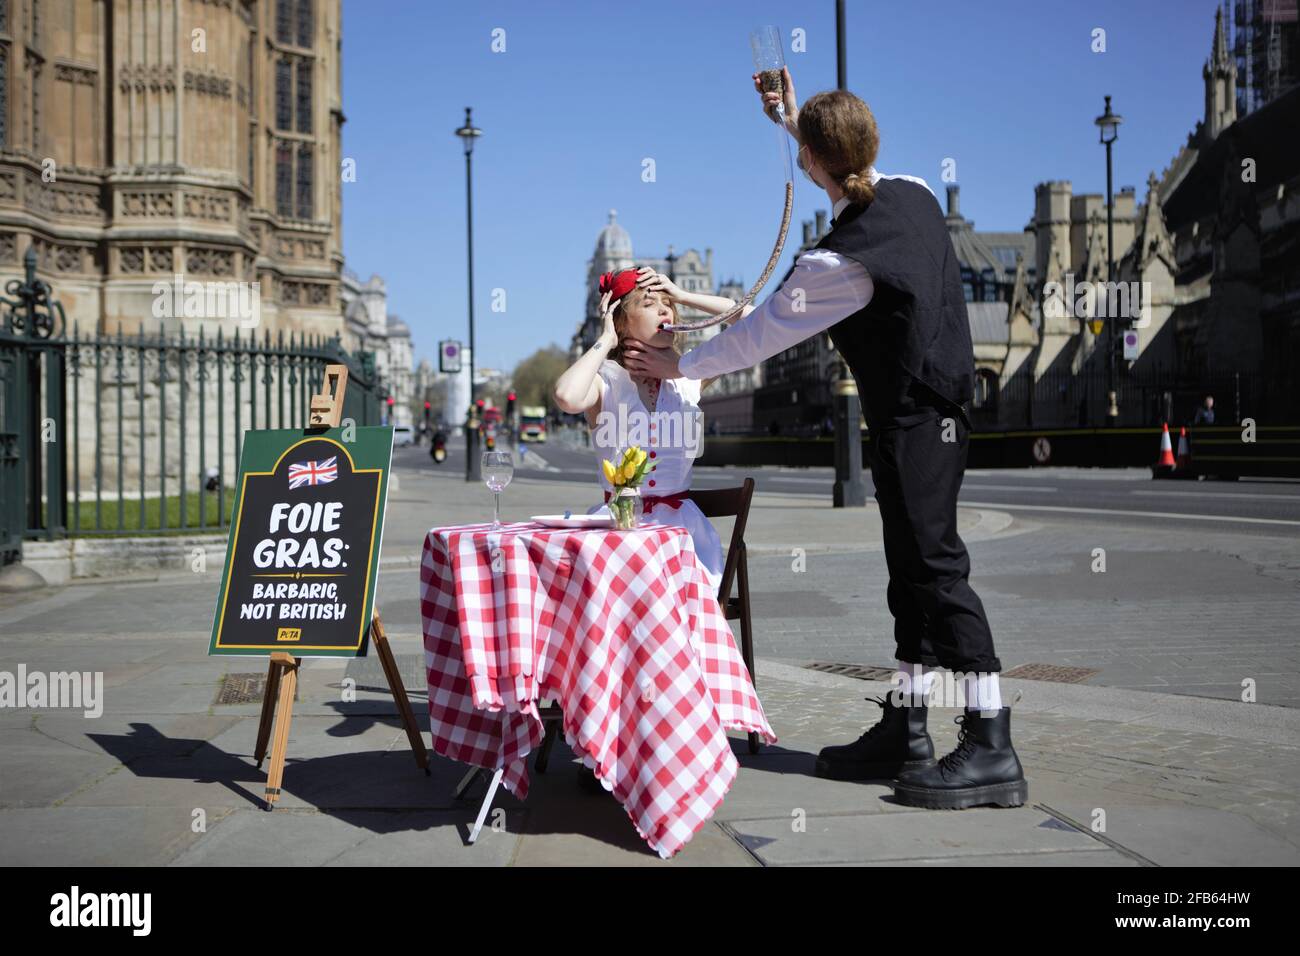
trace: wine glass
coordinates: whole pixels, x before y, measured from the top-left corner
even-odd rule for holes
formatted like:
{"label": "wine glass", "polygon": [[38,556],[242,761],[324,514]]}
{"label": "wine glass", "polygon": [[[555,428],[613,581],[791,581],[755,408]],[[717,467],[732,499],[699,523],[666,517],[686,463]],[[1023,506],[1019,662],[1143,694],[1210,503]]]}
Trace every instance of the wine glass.
{"label": "wine glass", "polygon": [[481,470],[486,485],[494,494],[494,519],[490,530],[499,531],[502,527],[499,516],[500,493],[512,480],[514,468],[512,456],[509,451],[488,451],[483,453],[481,461]]}

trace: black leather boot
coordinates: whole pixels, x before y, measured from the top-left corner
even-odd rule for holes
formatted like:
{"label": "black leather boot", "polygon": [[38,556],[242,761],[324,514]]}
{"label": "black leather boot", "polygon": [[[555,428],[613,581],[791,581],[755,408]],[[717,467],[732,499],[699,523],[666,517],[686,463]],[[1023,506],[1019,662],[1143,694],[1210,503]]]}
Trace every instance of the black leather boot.
{"label": "black leather boot", "polygon": [[1028,800],[1028,786],[1010,738],[1010,707],[1004,707],[991,716],[983,716],[981,711],[969,710],[955,719],[960,726],[957,747],[930,768],[900,774],[894,788],[895,799],[906,805],[935,809],[961,809],[984,805],[1014,807],[1023,805]]}
{"label": "black leather boot", "polygon": [[868,698],[881,706],[883,713],[879,722],[869,729],[855,743],[827,747],[821,750],[816,761],[815,772],[820,777],[843,780],[893,779],[901,770],[926,768],[935,764],[933,743],[926,729],[927,706],[901,706],[894,703],[893,694],[883,698]]}

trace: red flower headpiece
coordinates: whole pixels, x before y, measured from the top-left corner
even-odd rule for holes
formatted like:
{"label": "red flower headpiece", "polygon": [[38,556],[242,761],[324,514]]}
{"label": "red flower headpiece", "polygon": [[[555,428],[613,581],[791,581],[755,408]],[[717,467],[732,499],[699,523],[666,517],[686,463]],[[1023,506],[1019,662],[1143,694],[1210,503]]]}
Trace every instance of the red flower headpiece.
{"label": "red flower headpiece", "polygon": [[635,269],[627,269],[616,273],[612,272],[606,272],[600,276],[598,289],[602,294],[611,291],[611,303],[621,298],[636,287],[637,279],[637,273]]}

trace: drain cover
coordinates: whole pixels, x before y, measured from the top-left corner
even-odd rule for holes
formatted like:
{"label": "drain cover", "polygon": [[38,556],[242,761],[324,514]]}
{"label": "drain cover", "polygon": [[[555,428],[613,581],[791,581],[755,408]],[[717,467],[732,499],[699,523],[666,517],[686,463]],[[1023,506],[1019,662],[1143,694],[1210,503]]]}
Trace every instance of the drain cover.
{"label": "drain cover", "polygon": [[806,669],[864,680],[877,681],[889,681],[896,672],[896,668],[831,662],[813,662],[805,665]]}
{"label": "drain cover", "polygon": [[214,703],[218,705],[234,705],[261,702],[265,691],[266,673],[229,673],[224,676]]}
{"label": "drain cover", "polygon": [[1022,664],[1003,673],[1002,677],[1045,681],[1063,683],[1083,683],[1101,671],[1098,669],[1037,663]]}

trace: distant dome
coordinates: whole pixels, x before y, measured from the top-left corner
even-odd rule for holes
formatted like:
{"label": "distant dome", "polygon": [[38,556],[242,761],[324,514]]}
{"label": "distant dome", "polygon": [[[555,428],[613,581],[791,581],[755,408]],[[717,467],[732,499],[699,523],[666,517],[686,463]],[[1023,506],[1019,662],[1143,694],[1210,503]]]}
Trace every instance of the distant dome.
{"label": "distant dome", "polygon": [[616,220],[616,210],[610,209],[608,216],[608,223],[599,233],[596,245],[595,254],[596,258],[609,258],[613,259],[632,258],[632,243],[628,233]]}

